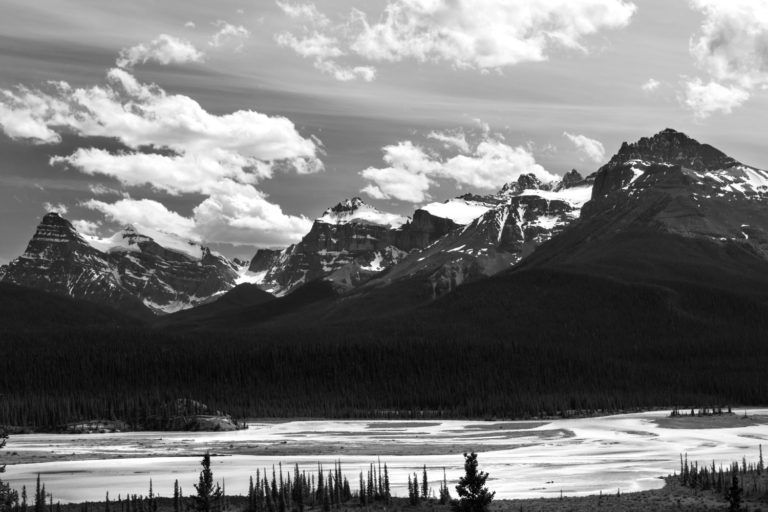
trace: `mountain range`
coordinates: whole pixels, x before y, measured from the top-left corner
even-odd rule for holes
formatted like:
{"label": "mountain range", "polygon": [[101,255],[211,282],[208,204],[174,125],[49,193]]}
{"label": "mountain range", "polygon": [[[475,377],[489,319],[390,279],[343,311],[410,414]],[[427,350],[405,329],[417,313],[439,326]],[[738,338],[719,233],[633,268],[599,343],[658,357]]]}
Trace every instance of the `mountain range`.
{"label": "mountain range", "polygon": [[762,300],[768,275],[768,172],[744,164],[675,130],[667,129],[653,136],[623,144],[609,162],[585,178],[574,169],[556,182],[544,182],[528,173],[492,194],[469,194],[420,207],[408,218],[380,211],[357,197],[342,201],[321,214],[301,241],[282,250],[259,250],[250,262],[231,261],[200,244],[138,226],[127,226],[107,239],[78,232],[69,221],[54,213],[45,215],[23,254],[0,270],[0,281],[109,305],[144,318],[160,315],[153,321],[162,326],[229,327],[294,324],[298,322],[334,322],[385,316],[430,305],[435,300],[465,288],[460,297],[498,286],[499,282],[555,272],[661,287],[670,292],[670,307],[686,308],[681,302],[685,286],[740,293]]}

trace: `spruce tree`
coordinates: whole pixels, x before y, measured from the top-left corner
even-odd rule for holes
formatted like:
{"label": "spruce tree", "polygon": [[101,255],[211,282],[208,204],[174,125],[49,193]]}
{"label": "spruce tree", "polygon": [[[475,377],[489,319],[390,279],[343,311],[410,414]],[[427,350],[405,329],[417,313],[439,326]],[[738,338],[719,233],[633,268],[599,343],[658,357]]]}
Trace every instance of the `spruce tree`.
{"label": "spruce tree", "polygon": [[423,498],[424,499],[428,499],[429,495],[428,479],[426,465],[423,466],[422,483],[422,490],[421,494]]}
{"label": "spruce tree", "polygon": [[388,503],[391,496],[390,488],[390,484],[387,465],[385,462],[384,467],[384,488],[385,498],[387,502]]}
{"label": "spruce tree", "polygon": [[465,475],[460,478],[456,490],[459,498],[454,504],[454,510],[457,512],[486,512],[496,493],[489,491],[485,484],[489,474],[478,470],[477,454],[473,452],[470,454],[464,453],[465,463]]}
{"label": "spruce tree", "polygon": [[181,497],[180,489],[178,480],[175,480],[174,484],[173,499],[173,512],[181,512],[181,505],[180,501]]}
{"label": "spruce tree", "polygon": [[731,511],[736,511],[740,510],[741,505],[741,501],[743,490],[740,485],[738,477],[736,472],[733,472],[732,479],[732,484],[727,493],[726,498],[728,500]]}
{"label": "spruce tree", "polygon": [[210,466],[211,462],[210,457],[210,453],[206,452],[201,463],[203,469],[202,470],[199,477],[199,483],[194,486],[198,494],[192,496],[193,505],[193,509],[199,512],[219,512],[222,495],[222,491],[218,483],[214,485],[213,476]]}
{"label": "spruce tree", "polygon": [[443,480],[441,484],[439,498],[440,504],[445,505],[450,503],[451,499],[450,492],[448,488],[445,468],[443,468],[444,472],[444,476]]}
{"label": "spruce tree", "polygon": [[40,476],[38,473],[37,477],[34,506],[34,512],[45,512],[45,495],[44,486],[41,486]]}

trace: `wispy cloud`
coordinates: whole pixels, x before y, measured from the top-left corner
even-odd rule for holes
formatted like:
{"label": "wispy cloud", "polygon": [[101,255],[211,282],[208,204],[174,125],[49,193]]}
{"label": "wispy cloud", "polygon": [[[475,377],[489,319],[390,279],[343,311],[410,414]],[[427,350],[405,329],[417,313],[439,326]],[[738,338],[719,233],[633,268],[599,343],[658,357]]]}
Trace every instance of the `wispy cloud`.
{"label": "wispy cloud", "polygon": [[653,92],[657,90],[660,86],[661,82],[653,78],[650,78],[650,79],[643,83],[641,87],[642,90],[646,92]]}
{"label": "wispy cloud", "polygon": [[213,24],[218,29],[209,40],[209,46],[217,48],[227,46],[232,46],[237,51],[241,51],[244,47],[245,42],[251,35],[250,31],[241,25],[235,25],[222,20],[218,20]]}
{"label": "wispy cloud", "polygon": [[335,24],[312,3],[276,2],[286,15],[303,23],[301,36],[283,34],[279,36],[282,41],[295,43],[286,45],[299,53],[304,39],[316,39],[321,35],[336,42],[340,54],[333,56],[335,65],[341,57],[362,59],[369,65],[375,62],[394,62],[411,59],[421,62],[444,62],[456,68],[470,68],[482,70],[498,70],[526,62],[546,61],[553,49],[562,48],[589,53],[585,38],[604,30],[622,28],[628,25],[636,9],[635,3],[625,0],[580,0],[545,2],[530,0],[511,2],[499,0],[389,0],[379,18],[372,22],[364,12],[355,9],[340,23]]}

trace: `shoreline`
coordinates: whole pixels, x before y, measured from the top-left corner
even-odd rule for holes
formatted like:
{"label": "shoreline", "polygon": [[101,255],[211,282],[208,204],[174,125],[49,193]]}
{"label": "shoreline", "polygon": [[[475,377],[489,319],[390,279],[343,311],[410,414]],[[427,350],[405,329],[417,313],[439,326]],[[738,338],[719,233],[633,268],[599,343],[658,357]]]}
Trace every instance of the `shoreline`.
{"label": "shoreline", "polygon": [[[410,424],[458,421],[491,423],[512,422],[516,423],[533,422],[548,422],[564,420],[596,418],[669,411],[670,413],[674,410],[688,411],[692,409],[698,410],[702,407],[656,406],[655,407],[589,411],[571,411],[567,414],[512,417],[500,416],[496,417],[478,416],[479,417],[433,415],[426,411],[416,415],[405,411],[386,413],[373,413],[369,415],[351,416],[307,416],[285,417],[257,417],[233,418],[237,425],[264,424],[283,424],[295,422],[346,422],[363,421],[388,423],[401,422]],[[15,425],[0,425],[4,429],[11,435],[39,434],[86,435],[97,433],[151,433],[220,432],[216,429],[182,429],[168,430],[134,429],[126,428],[105,432],[93,431],[71,432],[64,426],[52,428]],[[768,405],[757,405],[732,407],[733,413],[723,413],[719,416],[740,416],[743,411],[768,409]],[[105,422],[119,423],[127,425],[123,420],[105,420],[98,417],[71,423],[72,425]],[[680,418],[691,417],[687,414],[683,414]],[[239,428],[232,430],[243,430]]]}

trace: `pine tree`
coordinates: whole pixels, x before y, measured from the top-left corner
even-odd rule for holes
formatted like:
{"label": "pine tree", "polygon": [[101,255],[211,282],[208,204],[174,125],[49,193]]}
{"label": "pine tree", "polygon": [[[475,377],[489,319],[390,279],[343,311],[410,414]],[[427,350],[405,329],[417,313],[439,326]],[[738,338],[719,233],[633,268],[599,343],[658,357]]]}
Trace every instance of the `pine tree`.
{"label": "pine tree", "polygon": [[211,462],[210,457],[210,453],[206,452],[201,463],[203,469],[200,474],[199,483],[194,486],[198,494],[192,496],[193,504],[193,509],[199,512],[219,512],[222,495],[222,490],[218,484],[214,485],[213,476],[210,466]]}
{"label": "pine tree", "polygon": [[174,484],[173,499],[173,512],[181,512],[181,504],[180,502],[181,498],[181,494],[178,480],[175,480]]}
{"label": "pine tree", "polygon": [[385,497],[388,503],[391,496],[390,485],[388,470],[387,464],[385,462],[384,467],[384,487]]}
{"label": "pine tree", "polygon": [[422,487],[421,494],[424,500],[428,499],[429,495],[428,479],[427,474],[426,465],[423,466],[422,483]]}
{"label": "pine tree", "polygon": [[732,479],[732,484],[727,493],[726,498],[728,500],[731,511],[736,511],[740,510],[741,503],[741,499],[743,491],[739,483],[739,480],[736,472],[733,472]]}
{"label": "pine tree", "polygon": [[440,504],[445,505],[450,503],[451,499],[450,492],[447,483],[446,473],[445,468],[443,468],[444,472],[444,477],[440,489],[440,493],[439,498]]}
{"label": "pine tree", "polygon": [[359,474],[359,501],[361,506],[365,506],[367,503],[366,504],[366,499],[367,495],[364,483],[363,475],[362,470]]}
{"label": "pine tree", "polygon": [[110,512],[110,506],[109,493],[107,490],[105,500],[105,504],[104,511],[106,512]]}
{"label": "pine tree", "polygon": [[764,464],[762,446],[760,443],[759,448],[759,458],[757,466],[756,471],[758,475],[761,475],[764,469],[765,469]]}
{"label": "pine tree", "polygon": [[27,512],[28,510],[28,504],[27,500],[28,498],[27,493],[26,486],[22,486],[22,490],[21,497],[22,499],[20,511],[23,512]]}
{"label": "pine tree", "polygon": [[459,499],[454,504],[454,510],[457,512],[486,512],[496,492],[491,492],[485,487],[485,483],[488,477],[488,473],[478,471],[478,467],[477,454],[473,452],[470,454],[464,453],[465,463],[465,475],[460,478],[456,489]]}
{"label": "pine tree", "polygon": [[35,497],[34,508],[34,512],[45,512],[45,495],[44,486],[41,486],[40,476],[38,473],[37,477]]}

